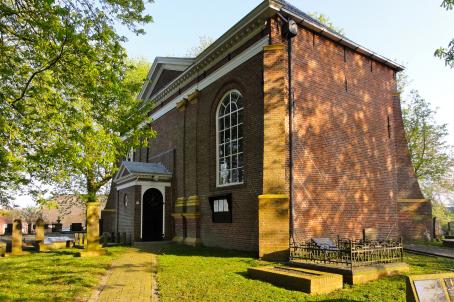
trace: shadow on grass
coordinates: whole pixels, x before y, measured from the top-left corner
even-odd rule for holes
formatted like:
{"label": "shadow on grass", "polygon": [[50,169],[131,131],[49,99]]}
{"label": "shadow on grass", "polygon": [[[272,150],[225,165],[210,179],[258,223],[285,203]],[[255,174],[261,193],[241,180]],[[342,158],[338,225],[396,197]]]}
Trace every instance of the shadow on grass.
{"label": "shadow on grass", "polygon": [[230,250],[214,247],[195,247],[174,243],[162,243],[164,244],[149,245],[151,246],[140,248],[142,247],[137,248],[142,252],[150,252],[159,255],[189,256],[216,257],[229,258],[227,257],[236,258],[256,258],[257,254],[254,252]]}

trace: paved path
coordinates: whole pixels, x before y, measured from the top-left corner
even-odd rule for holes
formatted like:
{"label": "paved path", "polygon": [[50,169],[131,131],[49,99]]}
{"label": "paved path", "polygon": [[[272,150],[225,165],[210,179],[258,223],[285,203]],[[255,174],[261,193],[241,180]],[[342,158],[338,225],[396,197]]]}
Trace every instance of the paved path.
{"label": "paved path", "polygon": [[404,249],[409,252],[413,252],[421,254],[436,256],[444,257],[454,259],[454,248],[441,247],[410,244],[406,244],[405,246],[404,244]]}
{"label": "paved path", "polygon": [[88,301],[91,302],[121,302],[125,301],[130,302],[157,302],[157,295],[153,292],[156,288],[155,275],[157,264],[155,255],[138,248],[131,248],[129,251],[121,255],[118,259],[114,260],[111,268],[101,282],[101,284]]}

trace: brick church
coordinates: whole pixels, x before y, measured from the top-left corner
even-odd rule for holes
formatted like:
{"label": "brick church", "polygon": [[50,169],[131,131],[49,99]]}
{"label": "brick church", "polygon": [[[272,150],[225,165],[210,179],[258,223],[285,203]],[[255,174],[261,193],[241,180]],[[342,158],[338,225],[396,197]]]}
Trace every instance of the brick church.
{"label": "brick church", "polygon": [[133,151],[122,164],[113,182],[110,195],[102,214],[104,231],[132,233],[136,241],[173,240],[192,245],[200,244],[240,250],[258,251],[260,255],[286,250],[289,240],[301,241],[316,237],[361,238],[364,229],[373,228],[381,239],[418,239],[431,232],[431,205],[422,195],[411,164],[403,127],[399,95],[396,89],[396,73],[402,70],[401,66],[331,30],[283,0],[265,0],[195,58],[158,57],[154,61],[140,95],[142,101],[154,103],[151,126],[159,134],[147,147]]}

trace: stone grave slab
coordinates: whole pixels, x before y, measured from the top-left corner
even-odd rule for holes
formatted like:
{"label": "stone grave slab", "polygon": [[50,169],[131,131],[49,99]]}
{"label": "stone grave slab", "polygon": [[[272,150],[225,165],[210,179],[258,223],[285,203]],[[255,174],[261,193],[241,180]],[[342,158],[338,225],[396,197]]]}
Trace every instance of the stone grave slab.
{"label": "stone grave slab", "polygon": [[254,267],[248,268],[248,275],[252,278],[268,282],[275,285],[289,289],[296,290],[311,294],[318,294],[329,293],[335,290],[342,289],[343,285],[343,279],[342,275],[294,267],[284,266],[265,266],[263,267]]}
{"label": "stone grave slab", "polygon": [[443,246],[447,247],[451,247],[454,248],[454,239],[443,239]]}

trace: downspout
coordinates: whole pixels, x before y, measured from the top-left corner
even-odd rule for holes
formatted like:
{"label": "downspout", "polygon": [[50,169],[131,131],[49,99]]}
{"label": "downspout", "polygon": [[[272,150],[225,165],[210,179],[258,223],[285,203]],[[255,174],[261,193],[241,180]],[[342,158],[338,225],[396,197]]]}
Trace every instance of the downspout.
{"label": "downspout", "polygon": [[294,183],[293,168],[294,164],[293,155],[293,112],[294,102],[293,93],[292,60],[292,40],[298,33],[298,27],[295,21],[291,19],[287,19],[280,15],[280,16],[284,21],[283,28],[283,32],[284,36],[287,40],[288,62],[288,122],[289,136],[288,140],[289,144],[289,213],[290,217],[289,221],[290,241],[290,245],[294,239],[294,204],[293,200],[294,192]]}

